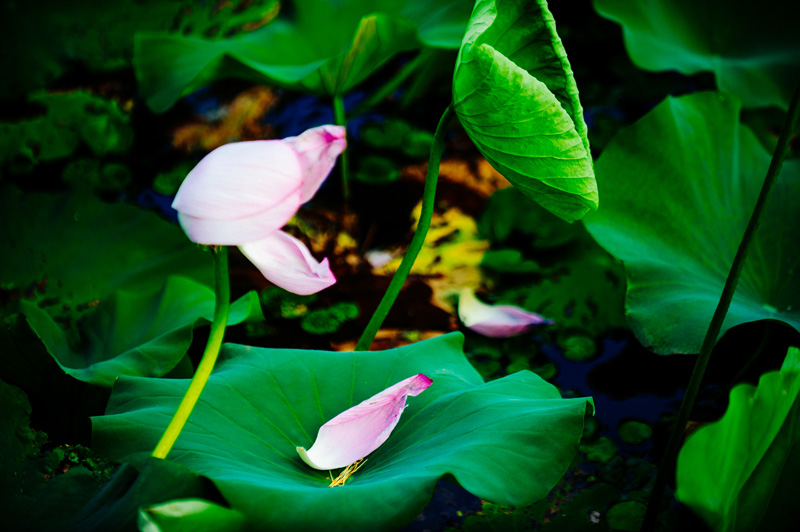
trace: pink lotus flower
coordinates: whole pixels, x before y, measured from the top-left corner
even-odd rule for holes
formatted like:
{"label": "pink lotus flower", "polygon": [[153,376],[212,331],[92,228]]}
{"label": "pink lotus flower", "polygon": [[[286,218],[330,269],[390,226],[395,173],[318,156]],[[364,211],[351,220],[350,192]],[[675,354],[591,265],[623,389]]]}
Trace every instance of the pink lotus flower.
{"label": "pink lotus flower", "polygon": [[478,300],[473,289],[463,289],[460,294],[458,308],[459,318],[466,327],[485,336],[502,338],[520,335],[528,331],[533,325],[542,324],[550,324],[554,322],[536,314],[512,305],[488,305]]}
{"label": "pink lotus flower", "polygon": [[271,282],[297,294],[306,295],[317,292],[336,282],[326,259],[319,264],[300,241],[280,230],[295,214],[301,205],[311,199],[334,166],[337,156],[346,148],[345,129],[340,126],[325,125],[307,130],[299,136],[284,139],[240,142],[223,145],[205,156],[188,175],[176,195],[172,207],[177,210],[181,226],[191,241],[208,245],[237,245],[265,276]]}
{"label": "pink lotus flower", "polygon": [[363,458],[373,452],[385,442],[399,421],[400,416],[406,405],[406,397],[417,396],[429,387],[433,381],[423,374],[417,374],[398,383],[334,417],[320,428],[315,442],[308,451],[302,447],[295,448],[302,460],[314,469],[327,470],[345,467]]}

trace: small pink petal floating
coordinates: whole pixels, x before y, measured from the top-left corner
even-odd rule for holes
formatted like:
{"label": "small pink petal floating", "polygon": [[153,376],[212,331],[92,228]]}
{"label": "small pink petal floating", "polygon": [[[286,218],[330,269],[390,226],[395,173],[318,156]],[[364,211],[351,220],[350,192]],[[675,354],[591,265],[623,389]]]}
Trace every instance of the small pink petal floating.
{"label": "small pink petal floating", "polygon": [[529,330],[532,326],[540,324],[550,324],[554,322],[539,315],[512,305],[488,305],[478,300],[473,289],[463,289],[460,294],[458,308],[459,318],[466,327],[482,335],[501,338],[515,336],[522,334]]}
{"label": "small pink petal floating", "polygon": [[299,295],[307,295],[315,293],[334,284],[336,280],[329,267],[327,257],[321,262],[316,261],[306,246],[297,238],[282,231],[276,231],[263,239],[240,246],[242,252],[261,272],[272,283],[286,290]]}
{"label": "small pink petal floating", "polygon": [[205,156],[187,176],[177,193],[172,205],[178,212],[179,223],[191,241],[207,245],[237,245],[270,281],[296,293],[305,295],[316,292],[336,282],[326,259],[319,264],[301,242],[279,231],[296,213],[300,206],[311,199],[333,168],[337,156],[346,148],[345,129],[340,126],[325,125],[307,130],[298,136],[280,140],[268,140],[231,143],[220,147]]}
{"label": "small pink petal floating", "polygon": [[417,374],[398,383],[334,417],[320,428],[315,442],[309,450],[302,447],[296,448],[302,460],[311,467],[320,470],[329,470],[345,467],[365,457],[374,451],[386,441],[398,422],[408,396],[417,396],[428,388],[433,381],[423,374]]}

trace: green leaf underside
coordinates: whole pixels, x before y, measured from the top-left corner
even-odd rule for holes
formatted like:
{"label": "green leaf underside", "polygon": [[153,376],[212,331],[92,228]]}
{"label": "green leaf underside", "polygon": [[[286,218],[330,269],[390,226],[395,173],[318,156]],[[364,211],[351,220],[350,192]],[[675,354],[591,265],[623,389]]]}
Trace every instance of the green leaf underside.
{"label": "green leaf underside", "polygon": [[383,0],[377,3],[364,0],[306,0],[293,3],[294,20],[279,19],[255,31],[229,39],[211,40],[164,33],[143,33],[136,37],[134,61],[140,86],[150,107],[157,112],[165,111],[181,96],[214,80],[232,77],[304,88],[316,93],[334,95],[346,93],[397,53],[418,48],[423,45],[456,49],[469,13],[469,5],[459,0],[444,1],[435,6],[420,1],[401,3],[394,0]]}
{"label": "green leaf underside", "polygon": [[800,350],[791,347],[781,370],[764,374],[756,387],[746,384],[737,386],[731,391],[728,409],[720,421],[701,428],[688,439],[678,458],[676,497],[699,515],[716,531],[749,530],[779,530],[794,519],[797,481],[800,470],[800,360]]}
{"label": "green leaf underside", "polygon": [[[562,399],[555,388],[527,370],[485,385],[462,353],[463,336],[456,333],[384,352],[334,352],[267,349],[225,344],[220,359],[190,420],[169,457],[214,481],[234,510],[242,512],[254,529],[315,530],[371,530],[398,529],[413,519],[424,506],[439,478],[448,473],[478,497],[506,504],[527,504],[544,497],[570,464],[580,438],[587,399]],[[309,469],[295,453],[295,446],[311,447],[319,427],[337,414],[394,383],[420,372],[432,378],[432,386],[418,397],[409,398],[408,407],[388,441],[373,453],[345,487],[329,488],[329,472]],[[95,449],[119,459],[138,463],[146,458],[187,386],[187,381],[161,379],[123,378],[117,381],[105,416],[93,418]]]}
{"label": "green leaf underside", "polygon": [[[762,185],[771,160],[751,131],[738,123],[739,107],[730,97],[715,93],[699,93],[679,98],[668,98],[637,123],[616,135],[597,163],[598,182],[606,200],[602,209],[584,220],[589,231],[602,246],[625,264],[628,281],[626,304],[629,323],[641,342],[657,353],[697,353],[718,302],[732,262]],[[800,229],[800,213],[795,202],[800,195],[800,162],[786,161],[763,215],[720,334],[738,324],[765,319],[781,320],[800,330]]]}
{"label": "green leaf underside", "polygon": [[[76,325],[65,328],[33,302],[23,301],[21,307],[31,327],[44,343],[49,353],[65,372],[78,380],[110,388],[120,375],[161,377],[171,371],[185,355],[192,341],[192,331],[195,326],[212,322],[215,299],[212,289],[186,278],[171,276],[162,287],[151,293],[117,291],[84,316]],[[232,304],[229,325],[240,323],[260,310],[257,293],[251,292]]]}
{"label": "green leaf underside", "polygon": [[690,0],[594,0],[595,9],[603,16],[623,25],[626,48],[632,59],[639,67],[650,70],[677,70],[688,75],[708,70],[715,73],[719,89],[737,95],[747,107],[777,105],[786,109],[800,72],[800,39],[797,32],[797,8],[782,0],[767,0],[756,5],[746,1],[720,2],[697,2]]}
{"label": "green leaf underside", "polygon": [[477,147],[492,165],[527,196],[568,222],[576,220],[597,207],[598,199],[585,124],[570,66],[545,2],[524,2],[520,0],[478,0],[460,50],[453,82],[453,103],[459,120]]}

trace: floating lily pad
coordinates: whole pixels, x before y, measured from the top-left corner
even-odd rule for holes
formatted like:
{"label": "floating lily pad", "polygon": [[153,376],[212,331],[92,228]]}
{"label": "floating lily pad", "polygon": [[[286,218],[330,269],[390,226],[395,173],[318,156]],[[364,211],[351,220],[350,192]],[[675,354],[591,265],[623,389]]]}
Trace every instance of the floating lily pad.
{"label": "floating lily pad", "polygon": [[767,0],[756,4],[742,0],[722,3],[685,0],[593,0],[598,13],[623,25],[626,48],[635,64],[649,70],[676,70],[688,74],[704,71],[714,71],[719,89],[738,95],[747,107],[777,105],[786,108],[800,72],[800,40],[797,33],[797,7],[782,0]]}
{"label": "floating lily pad", "polygon": [[[640,342],[659,354],[698,352],[723,289],[731,265],[763,183],[771,157],[749,130],[738,123],[739,106],[732,98],[716,93],[698,93],[678,98],[669,98],[636,124],[618,133],[597,162],[598,183],[606,199],[602,210],[587,217],[584,224],[600,245],[625,264],[628,279],[626,301],[628,321]],[[800,331],[800,212],[795,201],[800,195],[800,161],[786,161],[766,208],[721,332],[741,323],[765,319],[782,320]]]}
{"label": "floating lily pad", "polygon": [[756,531],[781,530],[795,520],[796,508],[797,479],[800,472],[800,348],[790,348],[781,370],[762,375],[757,388],[746,383],[732,388],[728,410],[719,421],[701,428],[688,438],[679,455],[677,466],[677,498],[693,510],[715,531],[751,530]]}
{"label": "floating lily pad", "polygon": [[[253,530],[397,530],[414,518],[424,506],[438,479],[448,474],[480,498],[508,505],[529,504],[544,497],[565,471],[576,451],[589,398],[562,399],[556,388],[526,370],[486,384],[464,358],[462,350],[463,335],[454,333],[384,352],[332,352],[267,349],[227,344],[196,408],[170,455],[170,459],[212,479],[233,509],[242,513]],[[395,382],[421,371],[434,381],[429,390],[412,400],[388,441],[372,454],[344,487],[329,488],[329,473],[308,468],[298,457],[294,446],[310,447],[320,426],[332,417]],[[93,418],[95,450],[118,459],[140,464],[150,453],[186,389],[189,381],[122,377],[115,385],[106,415]]]}
{"label": "floating lily pad", "polygon": [[545,1],[529,2],[522,0],[478,0],[462,42],[453,79],[453,109],[466,132],[491,165],[523,193],[556,215],[570,222],[581,218],[589,211],[597,208],[598,200],[586,127],[571,68]]}

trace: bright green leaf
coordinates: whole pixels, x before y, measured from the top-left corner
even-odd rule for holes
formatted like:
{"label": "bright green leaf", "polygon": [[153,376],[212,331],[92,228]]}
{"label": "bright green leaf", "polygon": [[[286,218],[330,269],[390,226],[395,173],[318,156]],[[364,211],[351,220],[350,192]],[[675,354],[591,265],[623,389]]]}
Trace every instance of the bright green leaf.
{"label": "bright green leaf", "polygon": [[270,24],[251,32],[218,41],[165,33],[144,33],[136,36],[134,62],[140,87],[150,107],[157,112],[165,111],[182,95],[218,79],[233,77],[304,88],[313,92],[331,95],[347,93],[398,52],[414,49],[422,45],[456,48],[469,14],[469,3],[459,0],[417,1],[400,3],[395,0],[304,0],[292,4],[292,18],[281,16]]}
{"label": "bright green leaf", "polygon": [[[715,93],[699,93],[679,98],[669,98],[636,124],[617,134],[597,162],[598,183],[606,201],[602,209],[585,220],[587,229],[604,248],[625,264],[628,280],[626,303],[628,320],[636,336],[644,345],[658,353],[698,353],[735,255],[763,183],[771,158],[751,132],[738,123],[739,107],[730,97]],[[762,222],[746,261],[721,333],[738,324],[765,319],[781,320],[800,330],[800,211],[795,200],[800,196],[800,162],[786,160],[763,216]]]}
{"label": "bright green leaf", "polygon": [[797,5],[783,0],[768,0],[756,3],[740,0],[726,1],[660,0],[594,0],[595,9],[603,16],[615,21],[623,26],[626,47],[632,59],[639,67],[650,70],[676,70],[688,74],[704,71],[714,71],[719,89],[739,96],[747,107],[777,105],[787,109],[791,94],[800,74],[800,40],[797,29]]}
{"label": "bright green leaf", "polygon": [[478,0],[461,46],[453,80],[453,99],[454,109],[463,127],[481,152],[493,166],[527,196],[558,216],[570,222],[581,218],[589,211],[597,208],[598,199],[585,123],[571,69],[545,0]]}
{"label": "bright green leaf", "polygon": [[[63,327],[33,302],[22,300],[21,307],[31,327],[41,339],[52,357],[66,373],[79,380],[109,388],[120,375],[160,377],[170,372],[184,357],[192,341],[192,330],[202,318],[208,324],[213,318],[215,296],[211,289],[187,278],[172,276],[160,288],[152,292],[132,292],[119,290],[88,312],[76,323]],[[260,313],[260,306],[256,292],[251,292],[232,304],[228,324],[234,325]]]}
{"label": "bright green leaf", "polygon": [[236,532],[244,529],[244,517],[237,511],[200,499],[181,499],[139,509],[138,529],[142,532]]}
{"label": "bright green leaf", "polygon": [[[170,459],[212,479],[234,510],[243,513],[253,530],[384,530],[401,528],[422,510],[438,479],[448,473],[476,496],[502,504],[528,504],[545,497],[573,459],[581,434],[585,409],[591,399],[562,399],[556,388],[526,370],[485,385],[462,353],[463,335],[451,334],[385,352],[330,352],[256,348],[229,344],[224,347],[220,359],[187,426],[172,451]],[[302,463],[294,447],[311,445],[320,426],[335,415],[392,384],[418,372],[430,376],[434,382],[426,392],[409,400],[409,405],[387,443],[373,453],[344,487],[330,488],[328,472],[312,470]],[[106,415],[94,418],[94,449],[119,459],[136,463],[145,459],[162,433],[189,381],[122,377],[115,385]]]}
{"label": "bright green leaf", "polygon": [[676,497],[700,516],[717,532],[734,530],[765,531],[785,529],[787,524],[795,521],[798,480],[800,469],[800,348],[790,348],[781,371],[763,374],[757,387],[747,384],[738,385],[731,390],[729,408],[720,420],[697,430],[685,443],[678,458]]}

